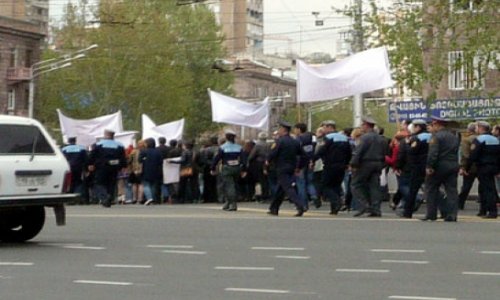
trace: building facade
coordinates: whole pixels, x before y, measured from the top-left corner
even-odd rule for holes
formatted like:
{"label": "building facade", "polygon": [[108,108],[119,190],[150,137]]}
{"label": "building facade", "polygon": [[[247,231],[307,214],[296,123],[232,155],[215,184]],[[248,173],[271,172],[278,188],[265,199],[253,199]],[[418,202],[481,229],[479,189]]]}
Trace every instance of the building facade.
{"label": "building facade", "polygon": [[257,55],[263,53],[263,0],[221,0],[217,3],[209,5],[214,12],[218,21],[222,28],[222,32],[225,37],[225,46],[228,52],[228,56],[233,57],[245,55]]}
{"label": "building facade", "polygon": [[23,20],[0,16],[0,114],[22,115],[27,116],[28,112],[29,86],[29,81],[31,77],[31,67],[35,62],[40,61],[41,49],[45,36],[45,31],[40,29],[39,24]]}

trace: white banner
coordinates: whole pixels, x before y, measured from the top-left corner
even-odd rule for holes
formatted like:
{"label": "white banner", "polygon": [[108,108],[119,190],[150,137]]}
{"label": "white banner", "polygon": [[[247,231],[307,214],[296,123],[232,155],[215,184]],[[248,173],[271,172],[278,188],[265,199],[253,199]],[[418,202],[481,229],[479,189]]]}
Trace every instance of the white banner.
{"label": "white banner", "polygon": [[108,129],[114,131],[115,133],[119,133],[123,131],[121,110],[116,113],[91,119],[84,120],[74,119],[67,117],[58,109],[57,110],[63,139],[66,143],[68,137],[77,137],[77,144],[79,144],[87,147],[95,143],[97,138],[103,136],[104,130]]}
{"label": "white banner", "polygon": [[180,161],[180,157],[175,157],[177,158],[164,159],[163,162],[163,175],[164,173],[163,182],[165,184],[176,183],[180,181],[180,164],[170,163],[169,161],[173,160]]}
{"label": "white banner", "polygon": [[157,126],[146,114],[142,114],[142,139],[154,138],[157,143],[159,137],[165,137],[169,141],[173,139],[180,140],[182,139],[184,128],[185,123],[185,119],[182,119],[168,123],[163,124]]}
{"label": "white banner", "polygon": [[297,71],[298,75],[297,84],[298,102],[311,102],[337,99],[393,86],[394,82],[391,78],[389,62],[386,47],[380,47],[357,53],[340,61],[319,67],[314,67],[307,65],[304,61],[297,60]]}
{"label": "white banner", "polygon": [[269,101],[266,97],[262,102],[254,103],[246,102],[211,91],[209,91],[211,100],[212,114],[212,121],[217,122],[250,127],[262,130],[268,130],[269,118]]}

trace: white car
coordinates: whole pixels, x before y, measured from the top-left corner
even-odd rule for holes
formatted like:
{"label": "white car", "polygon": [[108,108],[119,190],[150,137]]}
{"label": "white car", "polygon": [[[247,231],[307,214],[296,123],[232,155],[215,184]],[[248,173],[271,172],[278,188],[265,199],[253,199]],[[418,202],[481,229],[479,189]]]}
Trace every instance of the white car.
{"label": "white car", "polygon": [[45,206],[54,207],[57,225],[65,225],[65,212],[64,203],[71,201],[78,195],[66,193],[70,185],[71,175],[67,161],[49,134],[38,121],[28,118],[13,116],[0,115],[0,241],[7,242],[22,242],[33,238],[42,230],[45,220]]}

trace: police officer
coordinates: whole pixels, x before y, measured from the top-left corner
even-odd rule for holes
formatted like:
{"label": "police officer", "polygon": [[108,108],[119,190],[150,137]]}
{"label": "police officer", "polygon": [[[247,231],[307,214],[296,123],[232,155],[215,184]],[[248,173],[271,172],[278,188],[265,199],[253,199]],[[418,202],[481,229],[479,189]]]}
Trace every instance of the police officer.
{"label": "police officer", "polygon": [[446,199],[444,215],[444,221],[449,222],[457,222],[458,199],[457,188],[457,178],[459,169],[458,158],[459,140],[457,136],[446,128],[447,120],[436,117],[432,117],[433,134],[429,143],[429,148],[426,166],[426,178],[425,182],[427,198],[427,214],[421,221],[433,221],[437,219],[437,210],[441,197],[439,189],[441,185],[444,185],[446,195]]}
{"label": "police officer", "polygon": [[358,212],[354,214],[354,217],[358,217],[366,213],[368,217],[381,217],[381,211],[380,207],[383,196],[380,186],[380,176],[385,164],[385,156],[388,154],[389,146],[385,138],[377,133],[374,129],[376,122],[370,117],[363,117],[361,127],[363,131],[359,144],[355,149],[350,163],[352,172],[352,180],[351,184],[353,197],[359,201],[359,208]]}
{"label": "police officer", "polygon": [[122,144],[114,140],[114,131],[109,130],[105,130],[104,134],[104,138],[97,142],[90,155],[89,162],[89,171],[95,172],[95,193],[97,198],[104,207],[110,207],[113,196],[114,198],[117,182],[117,176],[119,171],[127,166],[124,147]]}
{"label": "police officer", "polygon": [[500,142],[498,138],[490,134],[490,123],[483,121],[479,121],[477,124],[477,129],[478,135],[471,147],[471,154],[467,166],[468,170],[472,164],[475,163],[477,167],[477,174],[479,181],[479,193],[484,210],[483,218],[497,218],[498,214],[498,210],[496,205],[497,195],[495,184],[495,176],[500,172]]}
{"label": "police officer", "polygon": [[336,123],[330,120],[323,122],[324,144],[319,148],[314,156],[313,161],[315,161],[321,158],[323,162],[322,180],[321,184],[323,188],[323,193],[326,199],[330,200],[330,214],[336,216],[341,206],[340,196],[341,192],[341,185],[344,179],[345,171],[348,165],[352,155],[349,140],[345,135],[336,131]]}
{"label": "police officer", "polygon": [[277,174],[278,187],[270,206],[268,214],[274,215],[278,215],[279,209],[286,194],[291,201],[296,205],[297,210],[296,217],[302,216],[304,212],[304,208],[305,204],[301,201],[294,187],[294,178],[296,174],[298,174],[302,166],[300,164],[303,153],[299,142],[290,136],[291,124],[280,120],[278,133],[279,137],[271,147],[271,151],[268,158],[267,164],[274,161]]}
{"label": "police officer", "polygon": [[247,168],[249,170],[255,170],[253,175],[259,184],[261,188],[261,194],[258,200],[261,201],[266,201],[270,195],[268,178],[264,171],[265,171],[265,162],[269,154],[270,148],[269,144],[267,142],[268,135],[264,132],[260,132],[258,135],[258,140],[257,142],[249,154]]}
{"label": "police officer", "polygon": [[431,134],[427,132],[427,125],[425,120],[421,119],[417,119],[412,122],[413,126],[412,135],[409,141],[408,158],[408,162],[410,169],[410,180],[409,193],[404,206],[404,210],[401,217],[406,218],[412,218],[413,213],[418,206],[416,203],[418,192],[425,180],[426,170],[426,164],[429,145],[428,144],[431,138]]}
{"label": "police officer", "polygon": [[[225,130],[225,136],[226,142],[220,146],[218,151],[213,160],[211,167],[211,174],[215,176],[217,166],[220,161],[222,161],[221,177],[222,191],[225,202],[222,209],[226,211],[237,211],[237,204],[236,183],[243,169],[241,157],[242,155],[242,147],[235,143],[236,133],[231,130]],[[244,172],[242,176],[246,176]]]}
{"label": "police officer", "polygon": [[84,194],[83,173],[87,163],[87,154],[86,149],[82,146],[76,144],[76,137],[68,137],[68,145],[62,148],[62,151],[67,160],[70,167],[72,177],[71,180],[70,193],[75,193]]}

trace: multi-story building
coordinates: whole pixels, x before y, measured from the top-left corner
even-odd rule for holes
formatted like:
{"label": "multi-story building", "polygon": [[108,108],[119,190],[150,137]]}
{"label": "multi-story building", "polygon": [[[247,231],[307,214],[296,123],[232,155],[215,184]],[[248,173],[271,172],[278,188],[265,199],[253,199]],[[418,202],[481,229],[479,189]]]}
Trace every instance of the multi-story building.
{"label": "multi-story building", "polygon": [[225,37],[225,45],[229,56],[253,55],[263,53],[263,0],[221,0],[219,3],[209,4],[215,14],[218,21],[222,28],[222,31]]}
{"label": "multi-story building", "polygon": [[[435,89],[429,83],[424,89],[424,99],[432,95],[439,99],[463,99],[473,97],[498,97],[500,90],[500,71],[498,67],[499,56],[498,51],[498,45],[496,45],[497,52],[492,52],[487,55],[478,55],[480,48],[484,50],[484,45],[477,44],[477,49],[472,49],[469,40],[476,39],[483,29],[496,34],[500,31],[500,24],[496,21],[498,17],[498,7],[490,6],[490,10],[484,8],[488,1],[474,0],[449,0],[444,7],[438,7],[432,5],[432,1],[424,1],[424,14],[423,18],[429,22],[430,15],[441,15],[446,18],[457,20],[461,20],[460,24],[446,29],[445,41],[442,47],[434,45],[424,50],[424,65],[428,68],[435,63],[435,57],[442,57],[444,61],[439,62],[445,65],[448,72],[441,80]],[[471,20],[480,15],[484,16],[485,20],[489,20],[487,28],[476,28],[477,32],[471,35],[467,33],[466,24],[472,24]],[[426,34],[436,40],[435,36],[441,28],[433,28],[428,30]],[[448,10],[444,12],[437,12],[438,8]],[[464,49],[468,43],[468,52]],[[444,54],[436,51],[443,51],[444,47]]]}
{"label": "multi-story building", "polygon": [[41,51],[41,47],[46,36],[48,23],[48,1],[8,0],[0,0],[0,114],[28,115],[28,104],[29,92],[28,83],[31,77],[31,66],[40,59]]}

